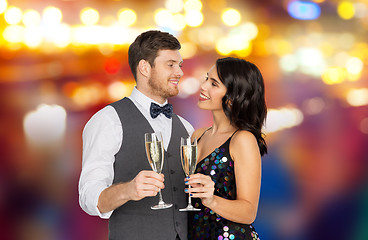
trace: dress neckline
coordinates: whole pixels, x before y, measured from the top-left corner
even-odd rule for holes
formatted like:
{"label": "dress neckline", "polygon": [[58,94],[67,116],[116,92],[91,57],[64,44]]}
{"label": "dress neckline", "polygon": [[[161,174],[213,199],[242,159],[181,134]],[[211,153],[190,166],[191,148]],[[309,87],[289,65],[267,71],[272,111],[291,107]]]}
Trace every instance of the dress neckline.
{"label": "dress neckline", "polygon": [[217,147],[206,156],[204,158],[197,162],[197,164],[198,164],[207,158],[213,153],[217,150],[215,149],[219,149],[229,141],[231,140],[229,139],[231,139],[233,135],[231,136],[222,144],[218,147]]}
{"label": "dress neckline", "polygon": [[[236,129],[238,130],[234,131],[232,135],[223,143],[219,146],[217,147],[206,156],[196,163],[198,164],[207,158],[218,149],[220,148],[229,142],[234,135],[239,129]],[[197,141],[197,144],[198,142],[205,133],[206,132],[210,129],[213,127],[211,127],[206,130],[204,132],[199,138]]]}

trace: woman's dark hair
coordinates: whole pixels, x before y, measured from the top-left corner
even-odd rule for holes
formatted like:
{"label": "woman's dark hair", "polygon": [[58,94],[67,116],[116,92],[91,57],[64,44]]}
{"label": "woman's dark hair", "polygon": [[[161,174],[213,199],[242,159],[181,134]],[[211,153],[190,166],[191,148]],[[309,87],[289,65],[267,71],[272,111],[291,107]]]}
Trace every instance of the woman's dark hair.
{"label": "woman's dark hair", "polygon": [[267,109],[265,101],[265,96],[264,83],[262,75],[258,68],[254,64],[242,59],[228,57],[228,58],[217,59],[216,63],[216,67],[219,78],[228,90],[222,100],[222,106],[225,113],[232,125],[239,129],[246,130],[252,133],[256,138],[259,148],[261,156],[267,153],[267,147],[262,129],[267,113]]}
{"label": "woman's dark hair", "polygon": [[130,67],[134,77],[136,79],[137,68],[139,61],[143,59],[149,62],[151,66],[154,66],[154,61],[156,58],[159,50],[180,50],[181,46],[178,40],[172,35],[166,32],[162,32],[157,30],[151,30],[140,34],[130,46],[128,52],[128,58]]}

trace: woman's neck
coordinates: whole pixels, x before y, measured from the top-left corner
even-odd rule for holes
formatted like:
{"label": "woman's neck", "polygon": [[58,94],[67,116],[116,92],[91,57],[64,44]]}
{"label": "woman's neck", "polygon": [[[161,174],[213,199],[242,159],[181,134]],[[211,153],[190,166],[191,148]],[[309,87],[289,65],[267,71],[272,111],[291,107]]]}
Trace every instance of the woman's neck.
{"label": "woman's neck", "polygon": [[235,131],[236,129],[237,128],[232,125],[231,125],[230,121],[227,117],[223,111],[212,111],[213,119],[213,125],[211,130],[212,134],[220,133],[224,133],[231,132]]}

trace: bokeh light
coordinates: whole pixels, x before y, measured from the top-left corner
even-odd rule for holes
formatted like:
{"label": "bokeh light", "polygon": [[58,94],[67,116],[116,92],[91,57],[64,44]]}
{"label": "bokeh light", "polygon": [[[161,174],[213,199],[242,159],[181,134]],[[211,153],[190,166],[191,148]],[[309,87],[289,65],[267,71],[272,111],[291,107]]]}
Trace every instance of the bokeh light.
{"label": "bokeh light", "polygon": [[312,2],[300,1],[290,1],[288,5],[288,11],[290,15],[294,18],[302,20],[312,20],[318,18],[320,15],[321,10],[318,4]]}
{"label": "bokeh light", "polygon": [[9,6],[6,10],[4,14],[4,18],[7,23],[10,24],[18,24],[22,19],[23,14],[21,9],[17,7],[11,6]]}
{"label": "bokeh light", "polygon": [[363,88],[359,89],[353,89],[349,90],[347,94],[346,99],[349,104],[353,106],[361,106],[368,105],[368,88]]}
{"label": "bokeh light", "polygon": [[222,17],[222,21],[223,21],[225,25],[232,26],[238,25],[241,20],[241,16],[239,11],[235,9],[229,8],[224,10],[221,17]]}
{"label": "bokeh light", "polygon": [[30,27],[39,26],[41,22],[41,17],[39,13],[35,10],[33,10],[29,9],[29,10],[24,11],[23,18],[23,22],[25,26]]}
{"label": "bokeh light", "polygon": [[353,3],[351,2],[344,1],[340,2],[337,8],[337,12],[339,16],[343,19],[348,20],[354,17],[355,13],[355,9]]}
{"label": "bokeh light", "polygon": [[136,11],[134,11],[130,9],[121,9],[118,13],[118,17],[119,23],[123,25],[124,26],[129,26],[133,25],[136,21],[137,20],[137,16],[135,12]]}
{"label": "bokeh light", "polygon": [[60,24],[62,20],[63,15],[60,9],[52,6],[48,6],[43,10],[42,23],[47,26],[52,26]]}
{"label": "bokeh light", "polygon": [[7,9],[8,5],[7,0],[0,0],[0,14],[1,14]]}
{"label": "bokeh light", "polygon": [[83,8],[80,14],[81,22],[86,25],[89,26],[95,25],[99,20],[99,15],[98,11],[92,8]]}
{"label": "bokeh light", "polygon": [[203,15],[200,11],[194,10],[190,10],[185,13],[185,19],[188,26],[193,27],[200,27],[198,26],[202,25],[204,19]]}
{"label": "bokeh light", "polygon": [[52,144],[62,139],[65,133],[66,127],[66,118],[67,114],[65,108],[58,105],[54,105],[40,104],[37,109],[26,114],[24,118],[24,130],[28,139],[30,140],[32,144],[39,145],[45,145]]}

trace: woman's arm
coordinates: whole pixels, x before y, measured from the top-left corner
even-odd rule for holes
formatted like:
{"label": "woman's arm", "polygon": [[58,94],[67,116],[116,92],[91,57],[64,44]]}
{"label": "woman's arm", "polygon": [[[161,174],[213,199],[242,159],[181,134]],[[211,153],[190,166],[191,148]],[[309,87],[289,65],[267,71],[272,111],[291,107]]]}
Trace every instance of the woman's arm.
{"label": "woman's arm", "polygon": [[228,200],[214,195],[214,184],[210,177],[202,174],[195,174],[191,176],[187,184],[194,186],[188,190],[194,195],[192,197],[200,197],[203,204],[221,216],[229,220],[245,224],[250,224],[255,220],[257,212],[260,191],[261,175],[261,158],[257,142],[255,138],[250,132],[244,131],[238,131],[233,137],[230,144],[230,152],[231,156],[234,161],[235,175],[237,187],[237,195],[236,200]]}

